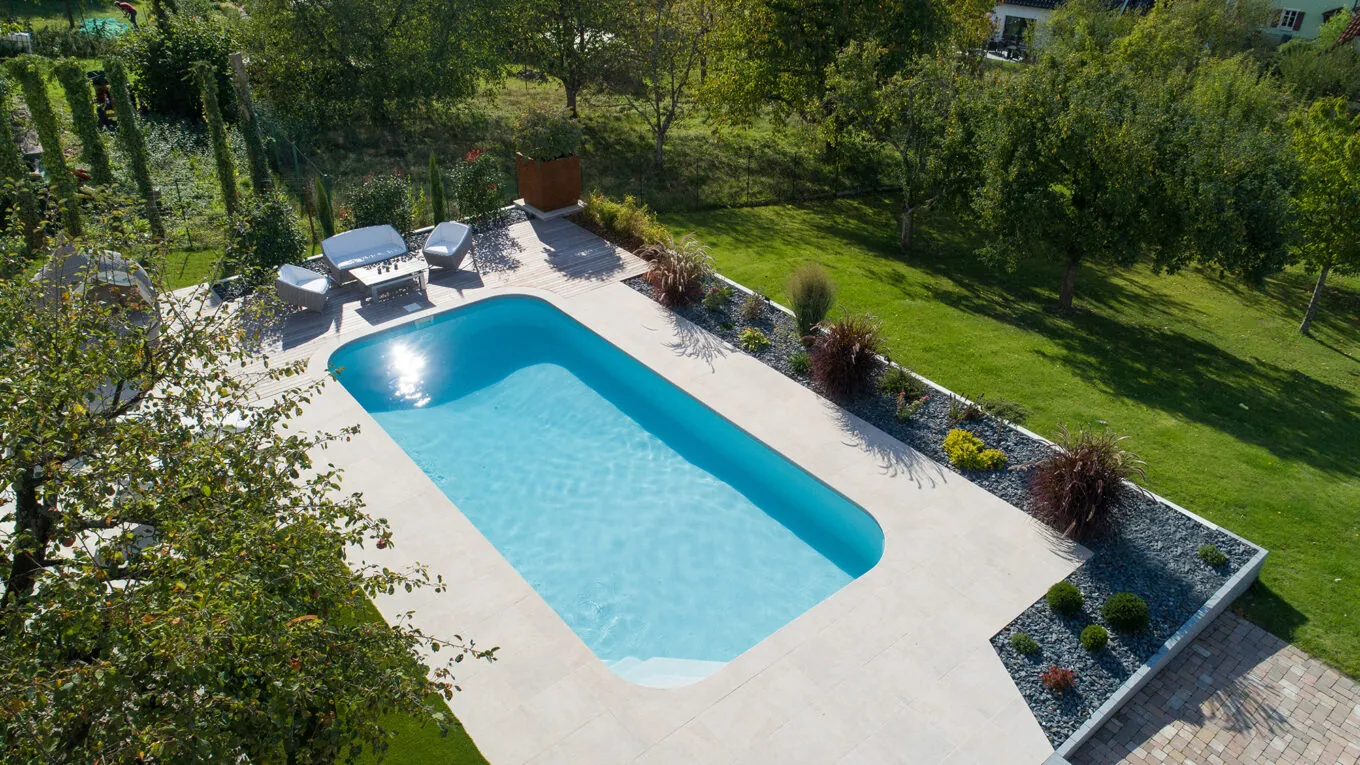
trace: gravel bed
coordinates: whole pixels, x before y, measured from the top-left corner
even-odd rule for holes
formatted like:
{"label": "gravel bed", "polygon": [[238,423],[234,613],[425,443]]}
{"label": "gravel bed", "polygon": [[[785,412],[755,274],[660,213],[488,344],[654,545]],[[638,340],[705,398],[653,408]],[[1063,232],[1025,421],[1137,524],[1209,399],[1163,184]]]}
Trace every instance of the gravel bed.
{"label": "gravel bed", "polygon": [[[526,220],[528,215],[519,208],[512,207],[503,209],[470,223],[474,236],[501,229]],[[211,285],[211,289],[221,302],[237,299],[250,294],[255,288],[243,279],[225,279]],[[418,253],[423,246],[430,232],[411,232],[403,235],[409,253]],[[320,257],[306,259],[298,265],[321,274],[329,274],[327,267]]]}
{"label": "gravel bed", "polygon": [[[1140,490],[1124,492],[1113,511],[1109,532],[1083,542],[1093,555],[1067,578],[1086,596],[1082,615],[1068,620],[1054,613],[1042,597],[991,639],[994,647],[1054,747],[1066,739],[1178,630],[1233,574],[1253,557],[1255,549],[1228,534],[1209,528]],[[1031,511],[1028,487],[1034,464],[1051,452],[1052,447],[989,415],[979,420],[950,424],[948,395],[933,391],[924,406],[906,423],[897,422],[895,400],[875,392],[842,405],[845,409],[1023,511]],[[739,293],[719,311],[710,311],[697,304],[675,309],[678,314],[740,349],[737,338],[741,327],[755,325],[773,341],[769,347],[752,355],[810,389],[811,379],[791,372],[787,356],[802,350],[791,316],[768,304],[756,322],[746,322],[738,313],[743,294]],[[960,471],[950,466],[940,444],[953,427],[965,428],[1008,456],[1008,468],[997,471]],[[1149,603],[1150,625],[1139,635],[1125,635],[1110,629],[1099,614],[1100,604],[1114,592],[1135,592]],[[1040,673],[1054,665],[1076,670],[1076,689],[1058,698],[1039,682]],[[1111,634],[1108,647],[1095,655],[1080,646],[1079,632],[1090,623],[1104,624]],[[1033,657],[1022,656],[1010,646],[1010,636],[1024,631],[1038,642],[1042,650]],[[1229,559],[1226,565],[1212,569],[1198,558],[1197,551],[1204,544],[1215,544]],[[624,282],[642,294],[653,297],[651,285],[641,276]]]}

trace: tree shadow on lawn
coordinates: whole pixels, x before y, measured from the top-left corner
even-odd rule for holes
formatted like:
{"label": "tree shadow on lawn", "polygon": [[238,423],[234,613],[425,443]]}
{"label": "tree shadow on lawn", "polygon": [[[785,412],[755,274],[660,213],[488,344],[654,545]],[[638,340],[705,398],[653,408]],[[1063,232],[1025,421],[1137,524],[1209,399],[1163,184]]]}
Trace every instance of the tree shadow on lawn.
{"label": "tree shadow on lawn", "polygon": [[[1294,270],[1288,270],[1270,277],[1259,287],[1238,280],[1214,278],[1212,274],[1205,273],[1205,280],[1215,288],[1243,304],[1296,326],[1301,322],[1315,285],[1316,275]],[[1353,343],[1360,331],[1360,294],[1347,286],[1339,284],[1337,277],[1330,279],[1312,326],[1313,339],[1321,345],[1352,361],[1360,363],[1359,359],[1338,347],[1339,343]]]}
{"label": "tree shadow on lawn", "polygon": [[1125,398],[1195,421],[1267,450],[1278,457],[1303,461],[1321,470],[1351,476],[1360,472],[1346,445],[1360,433],[1360,406],[1354,393],[1292,369],[1256,359],[1242,359],[1216,346],[1175,330],[1120,323],[1101,312],[1084,312],[1066,318],[997,302],[961,288],[938,290],[936,299],[960,310],[1019,326],[1043,335],[1063,349],[1061,353],[1042,355],[1110,394]]}

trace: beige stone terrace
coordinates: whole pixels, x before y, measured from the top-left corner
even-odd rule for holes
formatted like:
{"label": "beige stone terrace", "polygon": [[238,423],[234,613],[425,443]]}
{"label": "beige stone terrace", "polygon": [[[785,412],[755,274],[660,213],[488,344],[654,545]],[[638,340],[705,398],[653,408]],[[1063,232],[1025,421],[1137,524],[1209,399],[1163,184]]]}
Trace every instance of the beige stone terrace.
{"label": "beige stone terrace", "polygon": [[269,342],[272,359],[310,359],[309,376],[323,376],[330,353],[347,340],[493,295],[520,292],[544,298],[860,505],[884,528],[885,552],[877,566],[702,681],[675,689],[634,686],[611,672],[340,385],[329,384],[303,415],[303,426],[331,429],[359,422],[362,436],[323,455],[346,471],[346,489],[362,491],[373,512],[391,520],[396,547],[357,555],[392,567],[419,560],[453,584],[448,593],[402,595],[377,602],[388,619],[415,608],[417,624],[432,634],[472,636],[482,646],[500,645],[499,662],[463,664],[453,709],[491,763],[939,763],[1041,763],[1053,750],[988,642],[990,637],[1078,565],[1086,552],[1055,538],[1023,513],[671,313],[618,281],[643,270],[643,263],[568,222],[524,222],[478,242],[474,271],[433,276],[427,297],[398,295],[376,305],[359,304],[357,291],[341,296],[324,315],[290,315]]}

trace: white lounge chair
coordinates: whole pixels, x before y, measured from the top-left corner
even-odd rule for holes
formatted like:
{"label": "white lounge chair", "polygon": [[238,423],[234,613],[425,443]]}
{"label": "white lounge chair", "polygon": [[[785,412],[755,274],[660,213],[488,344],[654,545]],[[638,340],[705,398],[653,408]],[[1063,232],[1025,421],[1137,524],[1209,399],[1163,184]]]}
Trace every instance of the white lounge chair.
{"label": "white lounge chair", "polygon": [[406,242],[395,228],[390,225],[364,227],[344,232],[328,238],[321,243],[324,259],[336,282],[343,283],[349,279],[348,271],[387,260],[407,252]]}
{"label": "white lounge chair", "polygon": [[329,280],[326,275],[296,265],[284,264],[279,268],[276,284],[276,290],[281,300],[290,305],[319,312],[324,311],[330,286]]}
{"label": "white lounge chair", "polygon": [[454,271],[458,270],[466,256],[473,248],[473,239],[469,225],[457,222],[447,221],[438,224],[429,235],[422,249],[426,261],[431,265]]}

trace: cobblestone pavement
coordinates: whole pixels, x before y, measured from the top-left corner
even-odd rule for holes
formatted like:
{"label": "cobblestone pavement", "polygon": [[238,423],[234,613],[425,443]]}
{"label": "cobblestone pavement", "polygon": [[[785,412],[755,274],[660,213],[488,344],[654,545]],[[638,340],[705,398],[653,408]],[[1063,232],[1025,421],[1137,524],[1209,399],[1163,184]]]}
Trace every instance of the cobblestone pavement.
{"label": "cobblestone pavement", "polygon": [[1311,763],[1355,765],[1360,761],[1360,685],[1278,638],[1228,612],[1210,626],[1138,694],[1072,758],[1073,765],[1177,763],[1219,765],[1242,763]]}

